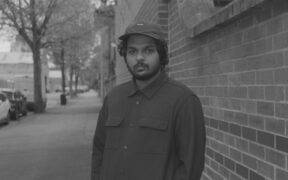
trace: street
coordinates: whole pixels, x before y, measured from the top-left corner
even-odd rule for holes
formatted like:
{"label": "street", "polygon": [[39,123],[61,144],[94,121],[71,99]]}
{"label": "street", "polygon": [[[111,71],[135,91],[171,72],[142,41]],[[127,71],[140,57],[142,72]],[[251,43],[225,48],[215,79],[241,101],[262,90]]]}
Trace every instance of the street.
{"label": "street", "polygon": [[66,106],[59,105],[59,94],[48,94],[48,103],[46,113],[42,114],[35,114],[31,113],[26,117],[21,117],[20,121],[12,122],[8,125],[0,127],[0,180],[89,180],[90,176],[90,167],[92,140],[97,118],[97,114],[101,105],[100,100],[94,92],[91,91],[80,95],[77,98],[69,99]]}

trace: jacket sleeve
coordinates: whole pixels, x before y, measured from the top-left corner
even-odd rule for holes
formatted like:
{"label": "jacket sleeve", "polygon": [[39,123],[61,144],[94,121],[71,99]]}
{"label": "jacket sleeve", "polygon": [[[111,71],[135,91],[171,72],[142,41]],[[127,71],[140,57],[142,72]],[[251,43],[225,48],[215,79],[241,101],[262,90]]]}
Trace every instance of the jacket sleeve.
{"label": "jacket sleeve", "polygon": [[199,99],[196,95],[192,95],[186,98],[178,110],[176,118],[176,126],[175,133],[177,160],[178,161],[176,170],[174,180],[200,180],[202,172],[204,168],[205,158],[205,148],[206,138],[204,118],[201,104]]}
{"label": "jacket sleeve", "polygon": [[100,178],[102,164],[102,160],[105,143],[105,136],[104,122],[106,118],[107,113],[106,110],[107,109],[105,101],[104,101],[103,105],[99,113],[98,118],[97,124],[93,140],[92,152],[91,179],[92,180],[99,180]]}

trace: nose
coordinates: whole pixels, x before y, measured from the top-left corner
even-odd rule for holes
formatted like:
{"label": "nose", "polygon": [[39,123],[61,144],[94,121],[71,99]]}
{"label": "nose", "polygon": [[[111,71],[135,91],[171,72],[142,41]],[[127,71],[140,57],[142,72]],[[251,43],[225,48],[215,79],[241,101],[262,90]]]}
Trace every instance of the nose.
{"label": "nose", "polygon": [[138,54],[137,52],[136,60],[139,61],[143,61],[144,59],[144,57],[142,53],[140,51]]}

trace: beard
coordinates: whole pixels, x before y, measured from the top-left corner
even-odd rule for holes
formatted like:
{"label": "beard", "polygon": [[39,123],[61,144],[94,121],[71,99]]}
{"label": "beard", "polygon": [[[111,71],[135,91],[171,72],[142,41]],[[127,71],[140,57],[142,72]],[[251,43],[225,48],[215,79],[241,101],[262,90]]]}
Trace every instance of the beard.
{"label": "beard", "polygon": [[[146,81],[154,77],[161,69],[160,63],[157,67],[156,67],[152,69],[147,64],[143,63],[137,63],[137,64],[132,67],[131,68],[128,64],[127,66],[129,71],[134,79],[141,81]],[[142,74],[142,73],[138,71],[146,71],[146,72]]]}

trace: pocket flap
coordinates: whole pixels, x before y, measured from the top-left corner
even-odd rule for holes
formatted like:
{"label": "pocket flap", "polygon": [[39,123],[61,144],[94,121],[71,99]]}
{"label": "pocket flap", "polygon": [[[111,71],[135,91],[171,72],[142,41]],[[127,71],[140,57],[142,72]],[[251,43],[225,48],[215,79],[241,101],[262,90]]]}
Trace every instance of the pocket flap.
{"label": "pocket flap", "polygon": [[121,117],[109,117],[105,123],[105,126],[114,127],[120,126],[120,125],[123,120],[123,118]]}
{"label": "pocket flap", "polygon": [[154,119],[143,118],[139,120],[139,126],[142,127],[154,128],[155,129],[163,130],[167,129],[168,122],[164,120]]}

